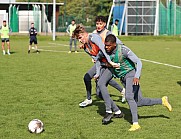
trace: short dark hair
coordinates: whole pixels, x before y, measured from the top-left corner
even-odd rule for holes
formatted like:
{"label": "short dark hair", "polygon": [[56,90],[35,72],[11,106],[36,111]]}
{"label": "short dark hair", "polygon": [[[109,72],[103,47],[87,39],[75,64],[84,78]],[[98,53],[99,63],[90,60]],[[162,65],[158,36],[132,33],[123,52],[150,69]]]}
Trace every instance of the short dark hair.
{"label": "short dark hair", "polygon": [[115,23],[116,21],[119,22],[118,18],[117,20],[116,18]]}
{"label": "short dark hair", "polygon": [[76,22],[75,21],[74,18],[72,21]]}
{"label": "short dark hair", "polygon": [[33,22],[30,24],[35,24]]}
{"label": "short dark hair", "polygon": [[6,20],[3,20],[3,22],[6,22]]}
{"label": "short dark hair", "polygon": [[105,16],[97,16],[95,20],[95,22],[97,22],[101,21],[106,23],[106,19]]}
{"label": "short dark hair", "polygon": [[116,42],[116,38],[113,34],[109,34],[105,39],[105,42],[109,42],[114,43]]}

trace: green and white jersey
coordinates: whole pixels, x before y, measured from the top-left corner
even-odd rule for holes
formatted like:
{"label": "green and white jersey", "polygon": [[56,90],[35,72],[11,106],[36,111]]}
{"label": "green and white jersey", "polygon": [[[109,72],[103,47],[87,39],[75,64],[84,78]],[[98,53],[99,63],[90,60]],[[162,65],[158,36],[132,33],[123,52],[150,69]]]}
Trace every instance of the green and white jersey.
{"label": "green and white jersey", "polygon": [[139,58],[127,47],[123,45],[117,45],[116,49],[114,50],[110,56],[112,61],[116,63],[120,63],[120,68],[117,69],[115,68],[112,69],[114,76],[118,78],[122,78],[126,76],[125,75],[131,71],[131,70],[136,69],[135,79],[136,78],[140,78],[142,66],[142,64]]}

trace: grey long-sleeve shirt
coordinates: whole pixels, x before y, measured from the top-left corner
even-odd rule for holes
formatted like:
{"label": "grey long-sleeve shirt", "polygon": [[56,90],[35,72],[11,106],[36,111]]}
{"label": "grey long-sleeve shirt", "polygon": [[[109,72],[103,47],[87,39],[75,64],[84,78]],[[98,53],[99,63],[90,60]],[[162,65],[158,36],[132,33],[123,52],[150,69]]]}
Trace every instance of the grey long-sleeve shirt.
{"label": "grey long-sleeve shirt", "polygon": [[[122,48],[121,52],[122,50],[122,55],[129,59],[134,63],[135,63],[136,67],[135,79],[136,78],[140,78],[141,74],[142,64],[141,60],[135,55],[137,54],[135,54],[127,47],[123,45],[122,44],[121,50]],[[110,55],[114,57],[116,52],[116,48]]]}
{"label": "grey long-sleeve shirt", "polygon": [[[94,34],[89,34],[89,41],[90,41],[95,44],[100,48],[100,50],[103,54],[106,59],[110,64],[111,61],[110,56],[106,53],[105,48],[105,46],[103,42],[102,41],[101,37],[97,34],[96,34],[92,33]],[[96,56],[92,56],[86,48],[84,48],[84,51],[90,55],[95,61],[97,60]],[[92,47],[88,42],[88,45],[89,49],[92,49]]]}

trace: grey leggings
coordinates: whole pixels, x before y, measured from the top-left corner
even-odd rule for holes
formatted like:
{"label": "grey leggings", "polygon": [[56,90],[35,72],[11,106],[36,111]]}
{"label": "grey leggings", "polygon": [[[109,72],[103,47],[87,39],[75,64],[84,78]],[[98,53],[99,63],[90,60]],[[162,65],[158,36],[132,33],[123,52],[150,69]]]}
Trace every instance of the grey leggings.
{"label": "grey leggings", "polygon": [[72,51],[72,43],[74,40],[74,44],[75,52],[77,50],[76,41],[76,39],[71,37],[70,38],[70,51]]}
{"label": "grey leggings", "polygon": [[126,94],[125,96],[130,108],[132,116],[132,122],[138,122],[138,116],[137,107],[140,106],[149,106],[153,105],[162,104],[162,100],[160,99],[144,98],[142,95],[141,89],[140,86],[134,86],[133,83],[133,79],[135,75],[135,70],[133,70],[126,74],[126,76],[122,79],[121,80],[121,81],[123,85],[126,89]]}
{"label": "grey leggings", "polygon": [[119,110],[119,109],[112,99],[111,99],[109,94],[108,91],[107,86],[108,82],[112,79],[112,75],[111,71],[107,68],[102,68],[101,71],[101,75],[97,83],[97,90],[96,92],[99,97],[103,99],[105,103],[106,111],[111,111],[115,112]]}
{"label": "grey leggings", "polygon": [[[91,99],[92,87],[91,80],[96,73],[96,65],[94,65],[84,76],[84,81],[86,88],[87,95],[87,99],[91,100],[89,99]],[[122,92],[123,88],[115,81],[114,80],[110,80],[109,82],[109,86],[110,85],[115,88],[119,91]],[[101,75],[100,76],[101,78]]]}

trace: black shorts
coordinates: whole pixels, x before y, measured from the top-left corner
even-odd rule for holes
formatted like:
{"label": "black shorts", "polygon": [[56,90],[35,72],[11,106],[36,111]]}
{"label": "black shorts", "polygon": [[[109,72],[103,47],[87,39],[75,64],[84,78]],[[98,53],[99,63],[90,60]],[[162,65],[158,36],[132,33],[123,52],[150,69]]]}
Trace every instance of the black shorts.
{"label": "black shorts", "polygon": [[30,45],[32,45],[32,43],[37,44],[37,38],[35,37],[30,37]]}
{"label": "black shorts", "polygon": [[9,42],[9,38],[1,38],[2,42]]}

